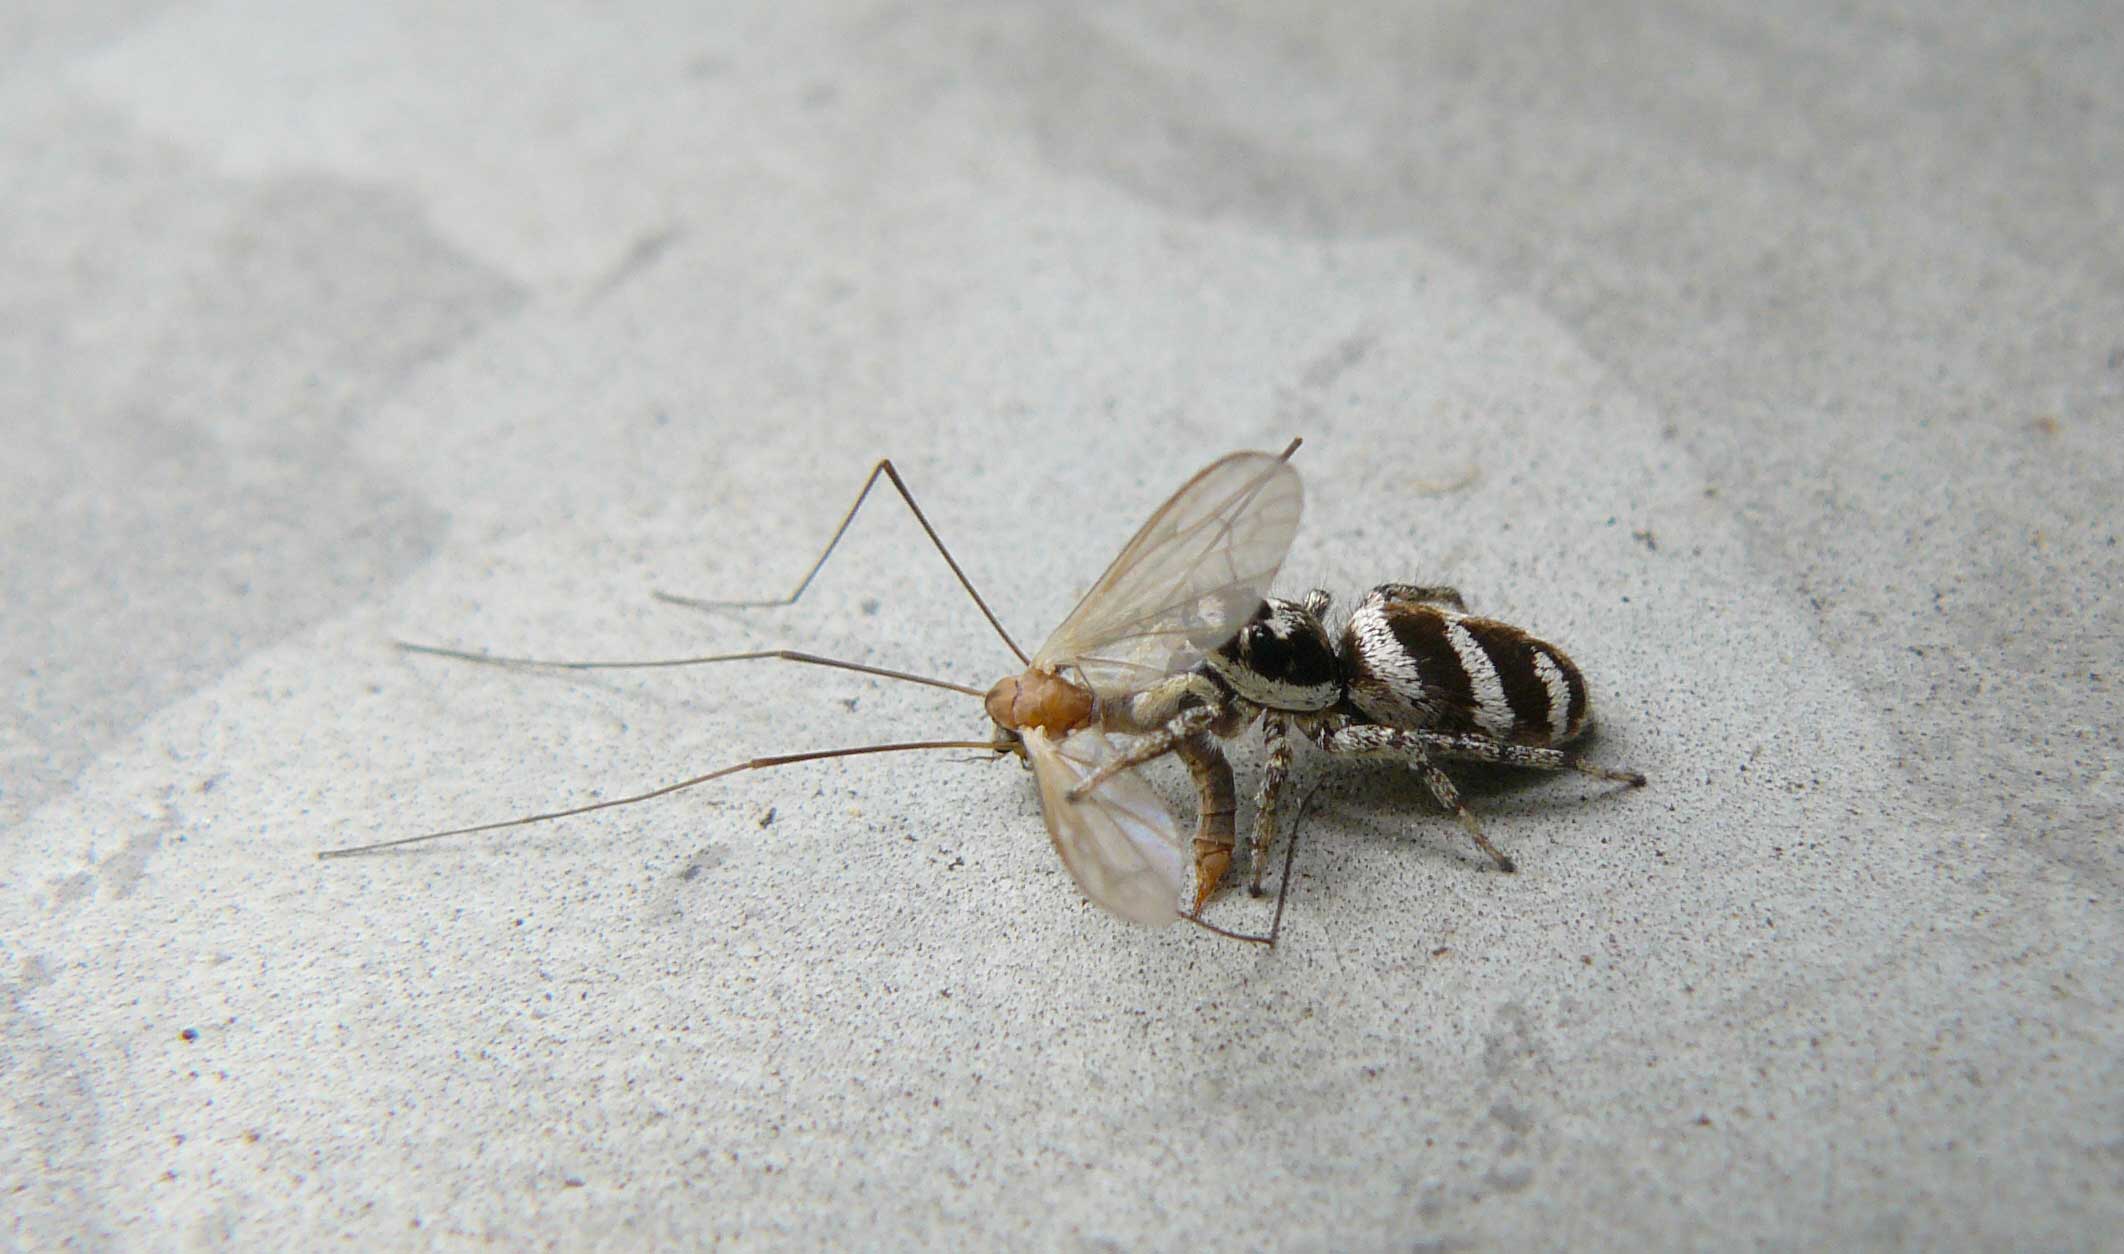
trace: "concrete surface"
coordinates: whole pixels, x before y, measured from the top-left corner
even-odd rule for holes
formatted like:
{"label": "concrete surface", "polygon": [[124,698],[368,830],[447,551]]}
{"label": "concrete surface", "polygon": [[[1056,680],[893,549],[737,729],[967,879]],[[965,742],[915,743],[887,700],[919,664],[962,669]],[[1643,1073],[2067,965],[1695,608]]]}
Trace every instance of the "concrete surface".
{"label": "concrete surface", "polygon": [[[2124,1226],[2117,500],[2124,480],[2124,28],[2113,5],[1623,3],[1297,7],[128,3],[0,15],[0,507],[6,555],[1,1210],[14,1245],[610,1244],[1424,1247],[2102,1247]],[[317,849],[594,799],[777,750],[983,732],[974,702],[916,687],[773,667],[555,678],[398,655],[390,637],[574,656],[657,656],[786,643],[988,684],[1009,660],[901,513],[874,508],[800,611],[702,614],[647,594],[771,595],[793,581],[876,455],[893,454],[972,575],[1028,645],[1055,623],[1152,505],[1214,454],[1298,435],[1311,498],[1284,587],[1435,580],[1568,646],[1595,684],[1600,759],[1645,770],[1650,789],[1474,773],[1468,788],[1520,875],[1495,875],[1400,771],[1299,762],[1317,795],[1280,951],[1125,927],[1083,904],[1045,842],[1029,778],[945,755],[799,767],[545,828],[324,865]],[[1253,927],[1267,910],[1239,895],[1220,916]]]}

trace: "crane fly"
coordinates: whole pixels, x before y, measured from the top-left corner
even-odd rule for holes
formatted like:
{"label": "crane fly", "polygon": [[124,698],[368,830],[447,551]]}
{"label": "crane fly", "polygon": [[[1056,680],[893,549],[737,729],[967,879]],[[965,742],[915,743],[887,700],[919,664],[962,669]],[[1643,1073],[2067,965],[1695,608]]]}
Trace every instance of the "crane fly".
{"label": "crane fly", "polygon": [[[881,476],[892,484],[957,579],[1023,668],[985,690],[945,680],[787,649],[640,662],[552,662],[401,643],[408,651],[500,665],[582,670],[677,666],[768,659],[829,667],[941,688],[980,698],[993,727],[991,739],[896,742],[755,758],[644,792],[585,805],[323,852],[321,859],[367,854],[412,844],[539,823],[650,800],[740,773],[823,759],[915,751],[982,749],[1023,758],[1035,775],[1050,839],[1066,868],[1092,903],[1135,924],[1159,926],[1183,920],[1236,940],[1273,941],[1216,927],[1199,916],[1231,861],[1235,827],[1232,773],[1213,734],[1180,725],[1186,699],[1169,680],[1190,671],[1243,627],[1259,609],[1296,533],[1304,494],[1289,459],[1301,442],[1295,439],[1281,454],[1245,451],[1225,455],[1193,476],[1157,509],[1040,649],[1028,658],[958,566],[889,459],[878,462],[823,551],[790,596],[775,601],[721,602],[656,594],[668,602],[714,609],[793,606],[816,578]],[[1108,736],[1151,736],[1188,766],[1199,801],[1194,840],[1184,840],[1172,813]]]}

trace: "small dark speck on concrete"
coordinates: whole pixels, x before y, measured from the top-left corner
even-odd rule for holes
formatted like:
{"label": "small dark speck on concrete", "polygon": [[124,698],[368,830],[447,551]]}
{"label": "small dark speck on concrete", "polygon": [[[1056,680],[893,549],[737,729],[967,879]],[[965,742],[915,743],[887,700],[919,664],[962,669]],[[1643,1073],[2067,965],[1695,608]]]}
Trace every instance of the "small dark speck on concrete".
{"label": "small dark speck on concrete", "polygon": [[860,698],[847,698],[842,702],[847,709],[851,712],[855,712],[859,704]]}
{"label": "small dark speck on concrete", "polygon": [[563,1186],[566,1188],[579,1188],[584,1187],[584,1182],[580,1177],[568,1176],[563,1178]]}
{"label": "small dark speck on concrete", "polygon": [[1656,537],[1651,529],[1643,530],[1633,530],[1632,536],[1646,547],[1648,551],[1657,552]]}
{"label": "small dark speck on concrete", "polygon": [[757,821],[758,828],[764,830],[772,824],[776,816],[776,808],[771,805]]}
{"label": "small dark speck on concrete", "polygon": [[881,603],[879,599],[873,597],[864,599],[860,604],[861,612],[867,616],[875,616],[881,608]]}
{"label": "small dark speck on concrete", "polygon": [[192,1042],[197,1040],[199,1035],[196,1029],[188,1027],[184,1029],[180,1033],[180,1037],[187,1042]]}

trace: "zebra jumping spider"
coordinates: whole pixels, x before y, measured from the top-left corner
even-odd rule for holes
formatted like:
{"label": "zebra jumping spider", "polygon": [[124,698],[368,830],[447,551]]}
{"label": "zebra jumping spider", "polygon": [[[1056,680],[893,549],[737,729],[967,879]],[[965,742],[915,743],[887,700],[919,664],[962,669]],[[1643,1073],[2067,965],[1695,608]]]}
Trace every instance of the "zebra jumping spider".
{"label": "zebra jumping spider", "polygon": [[1293,725],[1329,754],[1401,759],[1416,769],[1430,791],[1502,871],[1514,871],[1514,861],[1491,843],[1439,762],[1469,760],[1548,770],[1567,769],[1634,787],[1646,783],[1643,774],[1595,766],[1562,746],[1580,737],[1591,722],[1587,689],[1580,671],[1560,649],[1506,623],[1468,615],[1461,595],[1452,588],[1383,583],[1362,599],[1337,638],[1324,623],[1331,595],[1316,589],[1297,601],[1268,598],[1236,635],[1189,671],[1138,697],[1144,706],[1170,711],[1171,729],[1147,739],[1109,768],[1116,770],[1175,751],[1181,739],[1203,729],[1229,739],[1259,721],[1266,754],[1251,845],[1250,891],[1257,894],[1278,827],[1280,794],[1290,772]]}

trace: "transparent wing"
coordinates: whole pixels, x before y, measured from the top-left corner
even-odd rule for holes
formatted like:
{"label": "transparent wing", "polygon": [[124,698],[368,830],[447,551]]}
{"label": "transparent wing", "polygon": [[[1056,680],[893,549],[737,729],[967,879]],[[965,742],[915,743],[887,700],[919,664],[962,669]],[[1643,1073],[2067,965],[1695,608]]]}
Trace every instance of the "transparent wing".
{"label": "transparent wing", "polygon": [[1080,729],[1058,744],[1039,728],[1022,732],[1040,790],[1045,820],[1056,851],[1087,897],[1096,905],[1134,923],[1159,927],[1180,918],[1180,897],[1187,878],[1182,838],[1169,810],[1134,769],[1113,775],[1080,801],[1070,801],[1068,793],[1117,755],[1102,733],[1094,728]]}
{"label": "transparent wing", "polygon": [[1297,472],[1281,457],[1257,451],[1229,454],[1198,473],[1157,510],[1035,656],[1034,667],[1077,667],[1101,698],[1123,697],[1195,664],[1204,653],[1231,638],[1262,601],[1296,534],[1304,496]]}

